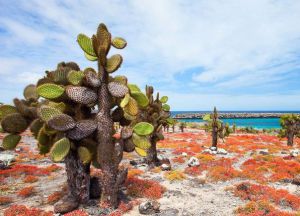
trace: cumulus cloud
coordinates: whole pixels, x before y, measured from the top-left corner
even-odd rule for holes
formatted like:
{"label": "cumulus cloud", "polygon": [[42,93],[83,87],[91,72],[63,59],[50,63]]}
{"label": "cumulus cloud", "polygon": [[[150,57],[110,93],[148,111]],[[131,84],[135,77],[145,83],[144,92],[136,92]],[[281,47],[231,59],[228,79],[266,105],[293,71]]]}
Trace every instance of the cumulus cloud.
{"label": "cumulus cloud", "polygon": [[[220,106],[230,100],[232,91],[239,94],[239,101],[259,100],[270,95],[275,88],[277,93],[272,95],[275,107],[280,105],[275,103],[275,98],[296,99],[292,97],[281,97],[289,91],[289,76],[299,80],[300,76],[295,75],[295,70],[299,71],[300,29],[298,22],[300,18],[300,2],[296,0],[247,0],[243,1],[233,0],[192,1],[174,0],[131,0],[126,2],[118,0],[67,0],[61,1],[57,0],[41,1],[37,0],[25,1],[20,0],[1,6],[0,21],[3,26],[4,31],[0,31],[0,39],[7,45],[0,45],[2,49],[0,62],[7,64],[1,72],[13,76],[11,71],[16,67],[14,61],[25,60],[27,64],[21,68],[25,71],[24,82],[29,80],[25,79],[30,73],[32,65],[37,65],[33,77],[41,75],[45,69],[54,68],[57,62],[64,60],[75,60],[83,67],[94,65],[85,61],[80,50],[75,41],[77,33],[82,32],[91,35],[99,22],[106,22],[114,36],[123,36],[128,42],[128,47],[120,53],[124,56],[124,63],[120,73],[127,75],[129,79],[141,86],[149,83],[159,87],[163,92],[170,87],[175,98],[180,96],[184,86],[184,97],[194,97],[187,102],[190,109],[201,109],[208,103],[213,106],[209,99],[202,104],[196,105],[197,96],[205,94],[210,95],[224,95],[220,99]],[[12,36],[18,45],[21,41],[25,47],[7,46]],[[254,88],[265,86],[265,90],[253,94]],[[298,104],[286,103],[287,108],[300,108]],[[186,74],[187,78],[178,80],[179,74]],[[10,58],[13,55],[14,60],[4,62],[3,58]],[[181,107],[175,101],[171,101],[175,108]],[[237,103],[237,109],[243,109],[242,103]],[[257,104],[257,110],[267,106]],[[3,82],[9,83],[13,79],[7,79]],[[242,95],[253,95],[247,98]],[[278,92],[279,86],[283,88]]]}

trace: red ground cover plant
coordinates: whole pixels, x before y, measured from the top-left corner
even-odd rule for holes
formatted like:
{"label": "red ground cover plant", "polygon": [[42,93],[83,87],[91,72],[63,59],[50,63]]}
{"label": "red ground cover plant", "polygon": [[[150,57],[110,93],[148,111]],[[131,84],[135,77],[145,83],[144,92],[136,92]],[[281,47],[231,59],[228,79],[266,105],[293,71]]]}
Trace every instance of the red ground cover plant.
{"label": "red ground cover plant", "polygon": [[271,204],[267,201],[265,200],[261,200],[256,202],[252,201],[248,202],[246,205],[235,210],[235,213],[239,216],[293,216],[297,215],[293,213],[284,212],[277,209]]}
{"label": "red ground cover plant", "polygon": [[152,180],[148,180],[140,179],[136,177],[131,177],[127,179],[125,184],[127,188],[127,192],[129,196],[138,197],[143,197],[153,199],[157,199],[161,198],[164,192],[165,192],[165,188],[162,186],[157,182]]}
{"label": "red ground cover plant", "polygon": [[34,208],[29,208],[23,205],[13,205],[4,211],[4,216],[53,216],[53,212],[44,211],[40,209]]}
{"label": "red ground cover plant", "polygon": [[239,184],[235,187],[234,194],[242,199],[246,200],[255,201],[268,200],[273,203],[277,205],[283,206],[287,206],[293,209],[294,210],[299,210],[300,208],[300,197],[295,195],[291,194],[286,190],[281,189],[277,190],[274,188],[267,186],[253,184],[246,182]]}
{"label": "red ground cover plant", "polygon": [[0,205],[5,205],[13,202],[13,198],[8,196],[0,196]]}
{"label": "red ground cover plant", "polygon": [[33,186],[30,186],[26,187],[22,189],[17,192],[18,196],[20,196],[24,198],[28,197],[34,194],[35,192],[35,188]]}
{"label": "red ground cover plant", "polygon": [[129,169],[128,172],[128,177],[133,177],[138,176],[144,173],[145,172],[139,169]]}
{"label": "red ground cover plant", "polygon": [[51,194],[47,197],[47,203],[49,204],[53,204],[57,202],[61,197],[62,199],[63,193],[59,191],[58,191],[56,192],[55,192]]}
{"label": "red ground cover plant", "polygon": [[33,183],[38,181],[38,177],[31,175],[29,175],[27,176],[23,179],[24,184],[25,183]]}
{"label": "red ground cover plant", "polygon": [[0,170],[0,176],[19,176],[23,174],[27,175],[31,175],[42,176],[49,175],[50,173],[50,171],[46,168],[41,168],[37,166],[31,165],[17,164],[11,167],[13,168],[10,169]]}
{"label": "red ground cover plant", "polygon": [[65,216],[89,216],[89,214],[83,210],[79,210],[81,209],[70,212],[66,214],[63,215]]}
{"label": "red ground cover plant", "polygon": [[204,169],[200,169],[202,168],[200,167],[194,166],[196,167],[189,167],[185,168],[184,173],[192,176],[197,176],[202,174],[203,170]]}
{"label": "red ground cover plant", "polygon": [[171,160],[175,163],[177,163],[181,164],[185,162],[185,158],[182,156],[178,156],[180,157],[176,157]]}

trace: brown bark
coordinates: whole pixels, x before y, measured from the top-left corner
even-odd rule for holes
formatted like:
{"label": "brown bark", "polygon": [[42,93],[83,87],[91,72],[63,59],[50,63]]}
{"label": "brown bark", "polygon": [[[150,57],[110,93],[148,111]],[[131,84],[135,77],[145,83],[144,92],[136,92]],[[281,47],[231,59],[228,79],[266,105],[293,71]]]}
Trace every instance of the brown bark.
{"label": "brown bark", "polygon": [[294,136],[294,135],[290,130],[287,135],[287,145],[289,146],[293,146]]}
{"label": "brown bark", "polygon": [[119,171],[118,166],[122,158],[122,153],[123,149],[121,145],[116,146],[116,144],[112,138],[113,134],[113,121],[110,113],[111,103],[110,105],[111,97],[108,90],[108,73],[104,69],[102,65],[98,62],[99,75],[102,83],[98,90],[99,110],[97,115],[98,133],[97,140],[98,138],[98,145],[97,149],[98,157],[97,159],[100,165],[102,172],[100,179],[101,191],[101,204],[107,206],[115,208],[118,206],[118,191],[120,186],[126,178],[127,174],[127,170]]}
{"label": "brown bark", "polygon": [[157,157],[156,139],[155,137],[151,137],[150,143],[151,141],[151,147],[147,150],[147,154],[146,161],[149,166],[159,166],[160,164],[160,162],[158,158]]}
{"label": "brown bark", "polygon": [[212,147],[217,147],[218,139],[218,128],[215,126],[213,126],[212,129]]}
{"label": "brown bark", "polygon": [[90,164],[83,164],[79,158],[77,152],[71,150],[69,154],[66,156],[65,161],[67,177],[68,189],[69,195],[70,195],[74,198],[80,203],[85,203],[89,200],[90,194],[89,189],[90,191]]}

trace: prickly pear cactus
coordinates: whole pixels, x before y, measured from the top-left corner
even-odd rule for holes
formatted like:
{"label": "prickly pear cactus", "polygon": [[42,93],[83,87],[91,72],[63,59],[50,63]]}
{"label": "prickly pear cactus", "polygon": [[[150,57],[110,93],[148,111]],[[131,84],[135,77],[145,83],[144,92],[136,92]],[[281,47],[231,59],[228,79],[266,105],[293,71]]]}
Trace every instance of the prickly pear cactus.
{"label": "prickly pear cactus", "polygon": [[207,115],[203,116],[203,120],[207,122],[205,130],[212,132],[212,147],[217,147],[218,142],[218,138],[222,139],[224,142],[225,137],[227,137],[230,135],[231,131],[229,124],[226,124],[221,121],[218,117],[218,113],[216,107],[214,107],[214,109],[213,113],[209,114],[205,114]]}
{"label": "prickly pear cactus", "polygon": [[284,138],[284,137],[287,138],[287,142],[288,146],[293,146],[295,136],[300,137],[300,115],[290,114],[284,114],[286,115],[282,115],[280,119],[280,123],[282,128],[279,132],[279,137]]}

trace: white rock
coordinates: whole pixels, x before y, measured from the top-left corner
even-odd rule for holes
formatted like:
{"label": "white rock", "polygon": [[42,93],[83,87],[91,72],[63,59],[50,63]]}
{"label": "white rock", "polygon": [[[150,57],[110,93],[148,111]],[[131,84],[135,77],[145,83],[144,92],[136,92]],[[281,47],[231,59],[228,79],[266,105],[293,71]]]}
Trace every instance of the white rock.
{"label": "white rock", "polygon": [[294,157],[298,157],[296,156],[300,155],[300,150],[298,149],[293,149],[291,150],[290,151],[290,155]]}
{"label": "white rock", "polygon": [[170,164],[163,164],[162,163],[161,168],[163,171],[167,171],[171,170],[171,168]]}
{"label": "white rock", "polygon": [[0,154],[0,161],[1,161],[7,166],[9,166],[11,162],[15,160],[15,155],[11,154],[3,153],[5,154]]}
{"label": "white rock", "polygon": [[226,149],[221,148],[218,148],[217,153],[218,154],[220,154],[225,155],[229,153],[225,150]]}
{"label": "white rock", "polygon": [[187,157],[187,153],[186,152],[182,152],[182,156]]}
{"label": "white rock", "polygon": [[270,154],[269,153],[268,149],[261,149],[259,152],[259,154],[266,155]]}
{"label": "white rock", "polygon": [[210,150],[213,151],[217,151],[217,147],[212,146],[211,148],[210,146]]}
{"label": "white rock", "polygon": [[192,167],[197,166],[201,165],[200,164],[199,160],[197,160],[199,159],[195,157],[191,157],[188,162],[188,166]]}

